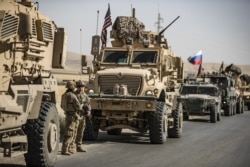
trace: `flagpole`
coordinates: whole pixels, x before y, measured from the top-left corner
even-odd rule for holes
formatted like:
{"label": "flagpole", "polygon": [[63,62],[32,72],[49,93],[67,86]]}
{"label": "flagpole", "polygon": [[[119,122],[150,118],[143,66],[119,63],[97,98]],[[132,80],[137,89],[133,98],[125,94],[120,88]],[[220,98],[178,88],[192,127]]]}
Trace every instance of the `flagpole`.
{"label": "flagpole", "polygon": [[97,10],[97,23],[96,32],[96,36],[98,33],[98,28],[99,16],[99,10]]}
{"label": "flagpole", "polygon": [[[82,54],[82,38],[81,40],[82,36],[82,29],[80,27],[80,58]],[[82,73],[82,69],[83,71],[81,64],[80,67],[80,79],[81,81]]]}

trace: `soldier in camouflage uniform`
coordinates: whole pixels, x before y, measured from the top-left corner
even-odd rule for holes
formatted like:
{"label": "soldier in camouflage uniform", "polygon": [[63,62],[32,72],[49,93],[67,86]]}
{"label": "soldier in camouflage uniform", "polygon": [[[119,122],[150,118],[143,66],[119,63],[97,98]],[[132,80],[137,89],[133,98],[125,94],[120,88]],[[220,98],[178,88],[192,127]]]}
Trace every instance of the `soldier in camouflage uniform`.
{"label": "soldier in camouflage uniform", "polygon": [[73,81],[69,81],[66,85],[67,90],[66,91],[62,96],[61,105],[62,108],[65,112],[65,122],[66,128],[63,141],[62,144],[62,155],[71,155],[72,152],[70,152],[70,143],[71,145],[72,141],[75,141],[76,134],[79,123],[77,112],[78,112],[81,110],[82,106],[77,97],[74,93],[75,87],[75,82]]}
{"label": "soldier in camouflage uniform", "polygon": [[90,109],[91,111],[90,104],[90,100],[86,93],[85,94],[84,89],[85,85],[84,82],[80,81],[76,81],[76,85],[77,89],[75,92],[76,95],[79,101],[83,107],[82,106],[82,111],[78,113],[79,117],[79,124],[76,135],[75,141],[72,142],[70,146],[70,151],[75,152],[86,152],[87,150],[82,148],[82,141],[85,128],[85,116],[89,116],[90,114]]}

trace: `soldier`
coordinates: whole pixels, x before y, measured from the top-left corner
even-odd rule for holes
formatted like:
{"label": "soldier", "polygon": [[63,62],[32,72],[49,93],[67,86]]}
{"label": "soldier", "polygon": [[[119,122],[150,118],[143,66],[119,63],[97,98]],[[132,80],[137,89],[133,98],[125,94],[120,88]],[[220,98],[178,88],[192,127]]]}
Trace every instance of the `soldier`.
{"label": "soldier", "polygon": [[70,151],[75,152],[87,152],[87,150],[82,148],[82,141],[85,128],[85,116],[90,116],[90,109],[91,111],[90,104],[90,100],[86,93],[85,94],[84,89],[85,85],[84,82],[80,81],[76,81],[76,85],[77,89],[75,92],[76,95],[78,99],[82,106],[82,111],[78,113],[79,117],[79,124],[76,135],[75,141],[72,142],[70,147]]}
{"label": "soldier", "polygon": [[75,87],[75,82],[73,81],[69,81],[66,85],[67,90],[66,91],[62,96],[61,104],[61,108],[65,111],[66,118],[65,116],[65,124],[66,128],[62,145],[62,155],[71,155],[72,152],[70,152],[70,144],[75,140],[77,129],[79,124],[77,112],[79,112],[81,109],[82,108],[80,103],[77,97],[74,93]]}

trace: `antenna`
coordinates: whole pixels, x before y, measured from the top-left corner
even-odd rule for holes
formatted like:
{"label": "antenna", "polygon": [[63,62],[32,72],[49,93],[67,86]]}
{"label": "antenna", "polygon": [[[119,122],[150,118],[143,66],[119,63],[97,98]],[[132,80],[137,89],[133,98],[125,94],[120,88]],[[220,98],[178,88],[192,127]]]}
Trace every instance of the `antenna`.
{"label": "antenna", "polygon": [[157,22],[155,22],[155,25],[157,25],[157,31],[159,34],[161,27],[162,29],[161,22],[163,22],[163,18],[161,18],[159,11],[159,3],[158,6],[158,15]]}
{"label": "antenna", "polygon": [[97,10],[97,23],[96,32],[96,36],[98,33],[98,28],[99,16],[99,10]]}

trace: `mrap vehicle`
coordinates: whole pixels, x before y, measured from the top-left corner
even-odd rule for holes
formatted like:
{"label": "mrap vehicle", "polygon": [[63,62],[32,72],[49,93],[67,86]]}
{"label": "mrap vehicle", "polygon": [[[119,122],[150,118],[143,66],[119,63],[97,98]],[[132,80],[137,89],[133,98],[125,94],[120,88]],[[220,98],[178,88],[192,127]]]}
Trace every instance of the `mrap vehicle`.
{"label": "mrap vehicle", "polygon": [[51,167],[55,165],[59,146],[59,119],[56,106],[57,98],[57,81],[50,71],[53,68],[63,68],[66,54],[65,45],[65,33],[63,28],[58,28],[53,21],[39,12],[37,3],[32,2],[28,0],[1,0],[0,3],[0,146],[3,151],[3,158],[7,157],[11,157],[18,154],[24,154],[27,166]]}
{"label": "mrap vehicle", "polygon": [[100,54],[95,55],[93,63],[93,69],[89,68],[90,77],[88,86],[89,90],[89,96],[91,99],[92,118],[87,121],[84,138],[87,140],[97,140],[99,129],[106,131],[111,135],[118,135],[122,133],[122,129],[129,129],[143,133],[149,131],[150,142],[154,144],[161,144],[165,142],[167,137],[176,138],[181,137],[183,126],[182,107],[182,103],[178,101],[179,91],[178,91],[183,79],[183,63],[182,59],[174,54],[168,45],[166,39],[163,34],[166,29],[180,17],[178,17],[174,20],[164,29],[160,32],[144,31],[145,25],[136,18],[133,10],[132,16],[118,16],[113,25],[110,34],[113,39],[111,47],[106,47],[102,48]]}

